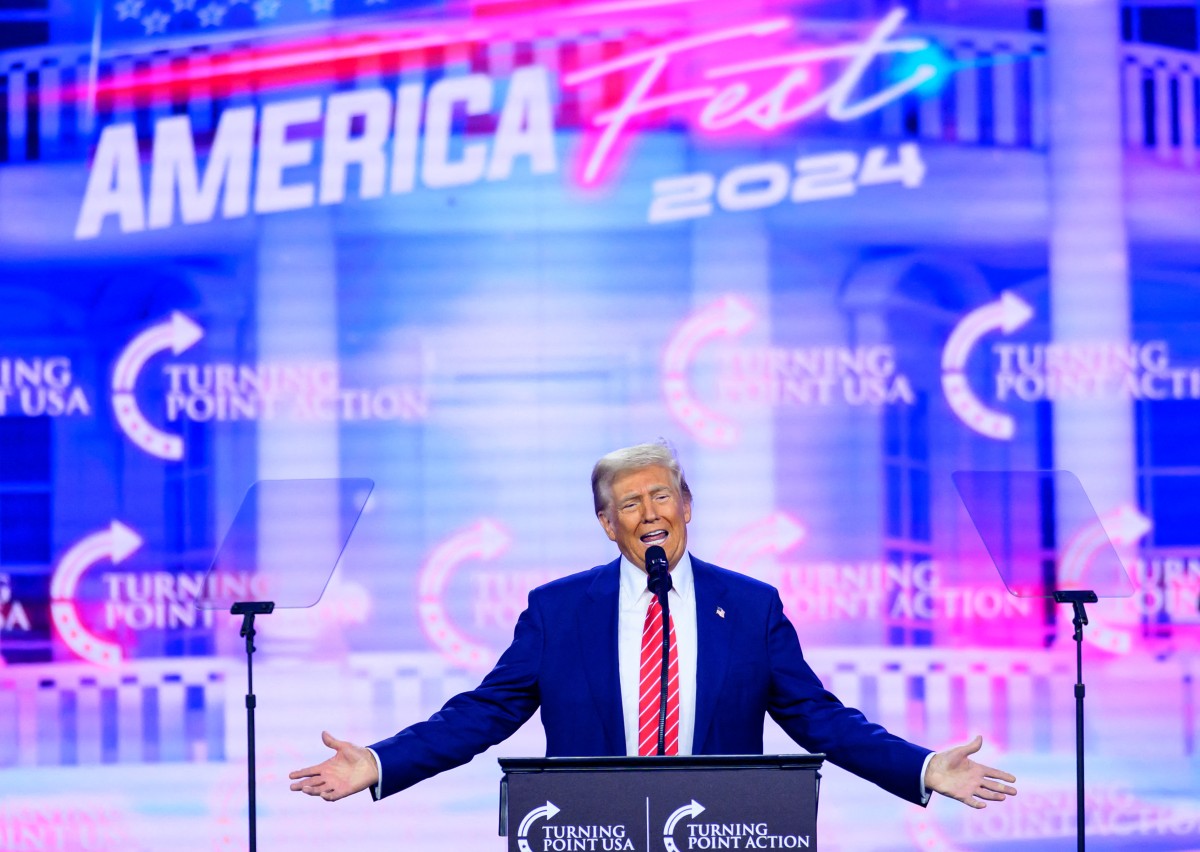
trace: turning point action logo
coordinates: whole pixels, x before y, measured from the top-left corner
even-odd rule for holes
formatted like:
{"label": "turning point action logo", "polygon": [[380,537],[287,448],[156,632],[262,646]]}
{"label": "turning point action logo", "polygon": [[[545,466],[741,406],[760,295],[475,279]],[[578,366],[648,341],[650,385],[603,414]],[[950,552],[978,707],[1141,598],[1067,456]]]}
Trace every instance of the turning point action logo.
{"label": "turning point action logo", "polygon": [[[764,821],[739,821],[735,822],[691,822],[686,825],[685,839],[682,844],[682,850],[700,850],[809,849],[811,844],[811,836],[805,835],[772,833],[769,824]],[[689,804],[678,808],[668,817],[663,828],[663,844],[668,852],[681,852],[681,845],[676,842],[674,835],[677,826],[685,818],[696,819],[706,808],[693,799]]]}
{"label": "turning point action logo", "polygon": [[[339,364],[335,361],[255,364],[223,363],[167,363],[163,368],[167,386],[163,400],[166,421],[218,422],[278,419],[341,421],[387,420],[418,421],[428,416],[428,398],[422,379],[374,387],[348,388],[341,385]],[[153,425],[140,408],[135,394],[140,375],[151,358],[168,351],[177,356],[192,348],[206,334],[201,326],[180,312],[174,312],[169,319],[138,334],[119,355],[112,375],[112,405],[119,427],[134,444],[149,454],[172,462],[183,459],[184,440]]]}
{"label": "turning point action logo", "polygon": [[[992,372],[995,402],[1031,402],[1067,399],[1122,399],[1135,400],[1200,399],[1200,368],[1171,366],[1169,343],[1164,340],[1142,341],[1106,341],[1036,344],[1000,342],[991,346],[996,362]],[[1033,307],[1011,291],[967,314],[955,327],[944,346],[941,363],[943,391],[949,406],[964,424],[981,435],[998,440],[1012,440],[1017,430],[1013,416],[986,405],[971,387],[964,372],[974,348],[985,336],[998,331],[1007,336],[1026,326],[1035,315]]]}

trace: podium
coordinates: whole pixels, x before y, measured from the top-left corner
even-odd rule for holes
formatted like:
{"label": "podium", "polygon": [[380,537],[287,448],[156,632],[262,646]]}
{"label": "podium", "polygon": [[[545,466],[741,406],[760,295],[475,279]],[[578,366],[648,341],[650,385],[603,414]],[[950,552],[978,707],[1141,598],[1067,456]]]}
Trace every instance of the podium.
{"label": "podium", "polygon": [[507,848],[512,852],[684,852],[691,850],[817,849],[816,820],[821,766],[824,754],[808,755],[562,758],[501,758],[500,835],[508,838]]}

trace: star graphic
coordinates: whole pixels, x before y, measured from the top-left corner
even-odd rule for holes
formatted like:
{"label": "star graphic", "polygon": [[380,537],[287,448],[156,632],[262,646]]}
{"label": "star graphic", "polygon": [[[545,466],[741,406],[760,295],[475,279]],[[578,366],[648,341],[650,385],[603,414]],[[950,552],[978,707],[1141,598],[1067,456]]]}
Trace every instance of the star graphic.
{"label": "star graphic", "polygon": [[143,25],[147,36],[165,32],[167,26],[171,19],[170,15],[166,14],[160,10],[155,10],[140,19]]}
{"label": "star graphic", "polygon": [[135,19],[139,16],[144,5],[144,0],[121,0],[113,6],[118,15],[119,20]]}
{"label": "star graphic", "polygon": [[333,4],[333,0],[309,0],[310,11],[314,13],[328,12],[332,10]]}
{"label": "star graphic", "polygon": [[260,21],[276,17],[279,11],[281,5],[280,0],[256,0],[252,5],[256,20]]}
{"label": "star graphic", "polygon": [[175,13],[193,10],[195,5],[196,0],[172,0]]}
{"label": "star graphic", "polygon": [[197,12],[197,16],[202,27],[219,27],[227,10],[225,7],[214,2],[210,2],[205,6],[200,8]]}

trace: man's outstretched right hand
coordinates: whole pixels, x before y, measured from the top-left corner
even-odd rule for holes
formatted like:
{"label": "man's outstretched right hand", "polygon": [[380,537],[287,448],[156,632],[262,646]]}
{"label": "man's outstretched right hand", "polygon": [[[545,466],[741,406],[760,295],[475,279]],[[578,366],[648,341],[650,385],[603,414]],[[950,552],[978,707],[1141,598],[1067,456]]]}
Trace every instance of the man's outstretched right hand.
{"label": "man's outstretched right hand", "polygon": [[374,786],[378,783],[378,768],[374,757],[368,749],[335,738],[327,732],[322,732],[322,742],[335,751],[334,755],[319,764],[291,772],[288,777],[295,782],[289,786],[292,791],[302,792],[332,802]]}

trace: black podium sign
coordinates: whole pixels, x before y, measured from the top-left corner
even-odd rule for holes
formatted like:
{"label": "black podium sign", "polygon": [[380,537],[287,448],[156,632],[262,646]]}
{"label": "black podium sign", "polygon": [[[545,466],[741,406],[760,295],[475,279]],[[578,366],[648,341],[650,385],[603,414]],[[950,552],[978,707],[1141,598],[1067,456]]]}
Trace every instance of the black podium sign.
{"label": "black podium sign", "polygon": [[505,774],[501,784],[500,835],[507,835],[509,852],[699,852],[703,850],[817,850],[816,817],[822,755],[783,756],[653,757],[500,759]]}

